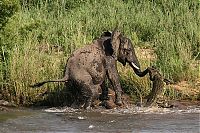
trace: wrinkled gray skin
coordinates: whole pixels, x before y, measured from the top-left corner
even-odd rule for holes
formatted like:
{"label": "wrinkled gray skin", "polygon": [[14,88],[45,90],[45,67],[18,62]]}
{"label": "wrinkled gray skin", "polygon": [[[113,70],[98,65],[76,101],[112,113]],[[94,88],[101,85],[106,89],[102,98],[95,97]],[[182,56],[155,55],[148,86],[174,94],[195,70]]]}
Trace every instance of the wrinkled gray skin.
{"label": "wrinkled gray skin", "polygon": [[122,91],[119,79],[119,75],[117,69],[117,60],[125,66],[127,62],[133,69],[136,74],[141,77],[147,74],[149,72],[146,70],[143,72],[140,71],[140,65],[137,58],[133,47],[129,38],[123,37],[121,33],[116,28],[112,33],[106,32],[98,39],[94,40],[91,44],[77,50],[70,56],[67,63],[64,78],[56,80],[51,80],[38,83],[31,87],[38,87],[48,82],[65,82],[72,81],[72,83],[81,88],[81,93],[85,100],[82,106],[85,108],[89,108],[92,104],[95,99],[99,98],[99,90],[102,90],[102,96],[105,101],[108,97],[108,89],[105,87],[104,82],[107,76],[113,87],[116,94],[116,98],[115,103],[120,106],[122,103],[121,97]]}

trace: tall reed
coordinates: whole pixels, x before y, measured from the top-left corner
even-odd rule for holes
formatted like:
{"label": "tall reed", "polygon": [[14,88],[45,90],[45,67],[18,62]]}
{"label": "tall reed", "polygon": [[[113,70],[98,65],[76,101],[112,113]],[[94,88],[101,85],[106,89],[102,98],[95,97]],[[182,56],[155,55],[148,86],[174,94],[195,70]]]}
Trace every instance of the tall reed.
{"label": "tall reed", "polygon": [[[124,1],[114,0],[99,0],[71,1],[67,0],[61,1],[51,1],[45,0],[30,1],[20,0],[20,10],[13,15],[6,24],[4,28],[0,33],[1,37],[1,45],[0,78],[1,94],[3,98],[13,101],[18,104],[28,105],[39,101],[46,100],[50,103],[56,103],[56,100],[59,101],[59,97],[51,99],[41,94],[45,92],[49,94],[63,89],[64,84],[49,84],[37,89],[31,89],[29,85],[42,80],[60,78],[63,73],[65,64],[68,57],[73,51],[89,43],[95,38],[99,36],[104,30],[112,30],[117,24],[124,34],[131,39],[135,48],[150,48],[155,50],[158,59],[153,61],[140,57],[140,53],[137,53],[143,69],[150,65],[156,65],[166,77],[175,81],[196,79],[198,69],[191,66],[199,52],[200,36],[199,37],[200,25],[200,13],[199,2],[195,0],[175,1],[171,0],[165,1],[160,0],[156,1],[145,0],[135,1],[128,0]],[[121,76],[121,80],[124,90],[136,98],[145,96],[150,91],[150,82],[147,77],[143,78],[137,78],[129,67],[118,66]]]}

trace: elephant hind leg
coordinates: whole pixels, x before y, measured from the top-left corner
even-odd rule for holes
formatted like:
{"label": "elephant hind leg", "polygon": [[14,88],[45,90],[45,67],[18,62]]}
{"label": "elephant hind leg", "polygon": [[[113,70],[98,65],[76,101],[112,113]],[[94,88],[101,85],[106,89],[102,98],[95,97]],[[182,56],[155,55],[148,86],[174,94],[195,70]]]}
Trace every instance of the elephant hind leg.
{"label": "elephant hind leg", "polygon": [[85,102],[84,107],[84,109],[87,109],[93,106],[94,106],[93,103],[97,98],[98,100],[99,95],[99,91],[98,91],[100,86],[98,85],[84,85],[84,89],[83,87],[82,93],[85,99],[84,102]]}
{"label": "elephant hind leg", "polygon": [[95,84],[93,83],[93,79],[91,75],[86,71],[82,70],[83,71],[74,72],[73,75],[73,79],[77,85],[80,89],[79,94],[81,94],[83,98],[81,102],[85,103],[83,105],[83,106],[85,109],[91,107],[94,100],[98,98],[99,93],[98,91],[100,86],[99,84]]}

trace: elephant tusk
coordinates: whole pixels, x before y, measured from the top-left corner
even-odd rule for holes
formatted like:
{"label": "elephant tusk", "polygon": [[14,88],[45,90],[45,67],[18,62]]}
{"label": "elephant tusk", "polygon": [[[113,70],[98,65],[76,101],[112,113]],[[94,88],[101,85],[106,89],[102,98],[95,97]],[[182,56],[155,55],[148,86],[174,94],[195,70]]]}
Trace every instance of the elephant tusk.
{"label": "elephant tusk", "polygon": [[137,65],[136,66],[134,62],[131,62],[132,66],[135,68],[139,70],[140,69]]}

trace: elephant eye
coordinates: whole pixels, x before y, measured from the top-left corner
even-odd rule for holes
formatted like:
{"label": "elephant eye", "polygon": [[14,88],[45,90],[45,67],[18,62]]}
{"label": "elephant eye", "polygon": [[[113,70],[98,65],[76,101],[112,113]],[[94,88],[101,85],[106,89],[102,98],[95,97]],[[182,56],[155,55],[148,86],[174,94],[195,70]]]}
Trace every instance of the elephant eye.
{"label": "elephant eye", "polygon": [[129,47],[128,49],[123,49],[127,52],[130,52],[131,50]]}
{"label": "elephant eye", "polygon": [[130,55],[128,54],[132,51],[129,49],[124,49],[124,53],[127,55]]}

